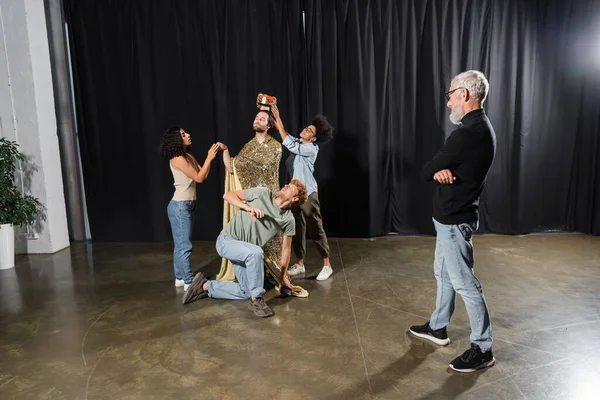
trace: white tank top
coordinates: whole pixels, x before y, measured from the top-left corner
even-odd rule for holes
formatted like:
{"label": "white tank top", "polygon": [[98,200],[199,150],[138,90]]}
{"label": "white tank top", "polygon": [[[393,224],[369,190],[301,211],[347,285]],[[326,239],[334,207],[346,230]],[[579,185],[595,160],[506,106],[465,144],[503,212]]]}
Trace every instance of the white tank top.
{"label": "white tank top", "polygon": [[173,174],[175,191],[172,200],[180,201],[191,200],[196,200],[196,182],[190,178],[181,171],[175,168],[169,163],[172,174]]}

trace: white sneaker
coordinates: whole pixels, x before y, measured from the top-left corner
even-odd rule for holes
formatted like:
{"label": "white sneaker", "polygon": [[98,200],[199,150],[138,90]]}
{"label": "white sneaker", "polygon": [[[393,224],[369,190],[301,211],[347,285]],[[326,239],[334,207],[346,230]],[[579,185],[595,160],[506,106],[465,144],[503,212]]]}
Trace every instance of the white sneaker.
{"label": "white sneaker", "polygon": [[296,263],[291,267],[288,270],[288,275],[291,276],[299,275],[300,274],[305,273],[305,269],[304,265],[301,265]]}
{"label": "white sneaker", "polygon": [[323,281],[329,278],[333,272],[331,266],[324,266],[318,275],[316,279],[319,281]]}
{"label": "white sneaker", "polygon": [[191,284],[187,284],[182,280],[176,279],[175,282],[175,287],[183,287],[185,292],[187,290],[190,285]]}

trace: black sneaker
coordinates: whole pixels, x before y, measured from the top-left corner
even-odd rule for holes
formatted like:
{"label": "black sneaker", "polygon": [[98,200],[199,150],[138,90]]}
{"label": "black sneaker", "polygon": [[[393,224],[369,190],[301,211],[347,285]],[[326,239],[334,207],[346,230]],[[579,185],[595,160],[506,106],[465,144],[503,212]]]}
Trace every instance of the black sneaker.
{"label": "black sneaker", "polygon": [[254,299],[255,300],[250,299],[248,307],[251,311],[253,311],[256,316],[264,318],[273,316],[274,314],[271,308],[268,307],[262,297],[258,297]]}
{"label": "black sneaker", "polygon": [[471,348],[466,351],[459,357],[453,360],[449,365],[453,370],[460,372],[473,372],[480,369],[492,366],[495,364],[495,359],[491,350],[487,351],[483,353],[478,345],[472,343]]}
{"label": "black sneaker", "polygon": [[203,286],[207,281],[206,277],[200,272],[198,272],[184,293],[182,300],[183,304],[187,304],[197,300],[202,299],[208,297],[208,292],[202,289]]}
{"label": "black sneaker", "polygon": [[426,339],[443,346],[447,345],[451,342],[448,337],[446,327],[436,330],[430,329],[429,321],[423,325],[414,325],[409,328],[410,333],[418,337]]}

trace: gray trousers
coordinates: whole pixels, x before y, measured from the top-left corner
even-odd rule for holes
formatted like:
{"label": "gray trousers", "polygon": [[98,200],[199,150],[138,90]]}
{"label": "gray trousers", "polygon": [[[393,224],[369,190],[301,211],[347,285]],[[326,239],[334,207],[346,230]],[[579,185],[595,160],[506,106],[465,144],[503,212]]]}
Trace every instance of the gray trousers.
{"label": "gray trousers", "polygon": [[293,213],[295,218],[296,229],[296,233],[293,239],[293,246],[296,257],[300,259],[304,259],[306,252],[306,236],[307,230],[310,238],[314,240],[315,245],[322,258],[328,258],[330,250],[326,234],[323,228],[321,212],[320,211],[320,204],[317,192],[314,192],[309,195],[307,202],[299,207],[293,209]]}

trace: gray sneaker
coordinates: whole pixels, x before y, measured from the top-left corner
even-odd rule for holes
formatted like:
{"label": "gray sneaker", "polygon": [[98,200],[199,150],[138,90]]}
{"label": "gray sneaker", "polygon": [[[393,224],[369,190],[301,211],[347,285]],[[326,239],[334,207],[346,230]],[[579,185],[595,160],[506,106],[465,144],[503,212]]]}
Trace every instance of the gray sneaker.
{"label": "gray sneaker", "polygon": [[251,299],[249,303],[248,307],[256,316],[264,318],[270,317],[274,315],[272,309],[268,307],[262,297],[258,297],[253,300]]}
{"label": "gray sneaker", "polygon": [[208,297],[208,291],[203,291],[202,287],[207,280],[205,276],[199,271],[195,276],[193,280],[185,291],[182,300],[183,304],[187,304],[197,300],[202,299]]}

